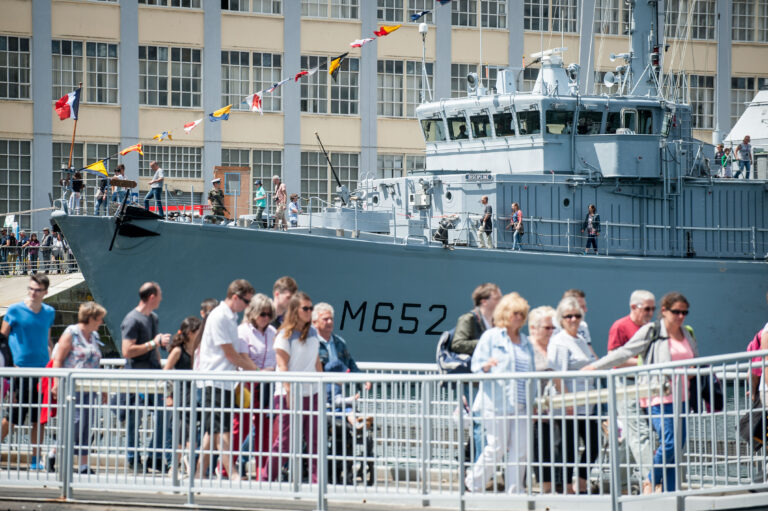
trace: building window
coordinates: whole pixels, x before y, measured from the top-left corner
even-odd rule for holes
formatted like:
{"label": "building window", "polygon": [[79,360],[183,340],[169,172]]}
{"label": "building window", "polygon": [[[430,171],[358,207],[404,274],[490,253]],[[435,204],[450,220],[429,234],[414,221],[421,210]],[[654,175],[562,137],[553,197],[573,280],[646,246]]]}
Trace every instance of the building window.
{"label": "building window", "polygon": [[249,156],[250,151],[247,149],[232,149],[222,148],[221,153],[221,166],[250,167]]}
{"label": "building window", "polygon": [[[66,175],[61,169],[66,169],[69,160],[70,148],[70,142],[54,142],[52,145],[52,168],[53,172],[52,189],[52,195],[54,199],[58,199],[62,198],[62,188],[61,183]],[[84,167],[84,143],[75,143],[72,147],[72,158],[70,167],[76,169]]]}
{"label": "building window", "polygon": [[377,157],[377,179],[390,178],[397,178],[402,177],[405,175],[403,167],[403,155],[379,154]]}
{"label": "building window", "polygon": [[30,66],[31,58],[29,38],[8,36],[0,36],[0,99],[30,99]]}
{"label": "building window", "polygon": [[[688,0],[668,0],[666,14],[665,33],[668,38],[705,40],[714,39],[715,19],[715,0],[698,0],[694,1]],[[690,11],[692,4],[693,8],[692,14]]]}
{"label": "building window", "polygon": [[251,11],[251,12],[263,14],[281,14],[281,0],[222,0],[221,5],[221,9],[224,11],[247,12]]}
{"label": "building window", "polygon": [[750,42],[754,40],[754,29],[755,5],[753,0],[732,0],[732,10],[733,14],[732,21],[733,25],[732,30],[732,39],[735,41],[743,41]]}
{"label": "building window", "polygon": [[452,14],[452,26],[458,26],[473,27],[477,26],[477,0],[455,0],[451,2]]}
{"label": "building window", "polygon": [[359,0],[302,0],[302,16],[343,19],[359,19]]}
{"label": "building window", "polygon": [[426,159],[424,155],[406,155],[406,169],[408,174],[418,171],[422,171],[426,169]]}
{"label": "building window", "polygon": [[[406,61],[406,117],[416,117],[416,109],[422,102],[422,85],[423,78],[422,67],[422,63],[418,61]],[[425,64],[427,76],[427,83],[424,88],[425,101],[428,100],[428,96],[427,87],[431,90],[433,79],[433,63],[427,62]]]}
{"label": "building window", "polygon": [[620,0],[596,0],[594,16],[595,20],[595,34],[612,35],[619,35]]}
{"label": "building window", "polygon": [[691,28],[691,38],[699,40],[713,40],[715,37],[715,0],[698,0],[693,3],[694,5]]}
{"label": "building window", "polygon": [[696,129],[713,129],[714,93],[714,76],[690,75],[689,80],[689,86],[692,115],[692,126]]}
{"label": "building window", "polygon": [[758,42],[764,43],[768,42],[768,0],[760,0],[758,7]]}
{"label": "building window", "polygon": [[117,44],[86,42],[87,70],[87,101],[97,103],[118,103],[118,65]]}
{"label": "building window", "polygon": [[248,106],[243,103],[243,98],[249,94],[251,86],[250,79],[250,56],[249,52],[230,51],[221,51],[221,89],[222,97],[221,106],[232,104],[234,109],[247,110]]}
{"label": "building window", "polygon": [[[312,197],[316,197],[330,204],[334,199],[336,194],[328,191],[336,189],[336,184],[328,167],[325,155],[321,152],[301,152],[301,195],[306,200]],[[357,186],[359,163],[359,153],[332,153],[330,156],[331,162],[342,184],[352,192]],[[313,210],[318,211],[323,205],[319,201],[312,204]]]}
{"label": "building window", "polygon": [[552,0],[552,32],[558,32],[577,33],[578,9],[577,0]]}
{"label": "building window", "polygon": [[433,24],[433,14],[435,6],[434,4],[434,0],[408,0],[408,7],[406,20],[410,21],[410,16],[427,10],[431,12],[417,20],[418,23],[425,22],[423,23]]}
{"label": "building window", "polygon": [[377,109],[378,116],[402,117],[403,113],[403,62],[392,60],[379,60],[377,63],[377,94],[378,98]]}
{"label": "building window", "polygon": [[253,189],[255,194],[255,181],[260,179],[266,192],[271,195],[274,191],[272,180],[272,176],[278,176],[282,178],[282,152],[278,150],[252,150],[252,175],[254,184]]}
{"label": "building window", "polygon": [[524,29],[534,31],[549,31],[549,0],[524,0]]}
{"label": "building window", "polygon": [[481,0],[480,4],[481,10],[481,22],[483,28],[498,28],[503,29],[507,28],[506,0]]}
{"label": "building window", "polygon": [[[31,142],[18,140],[0,140],[0,216],[19,211],[26,211],[31,209]],[[27,214],[17,215],[19,227],[26,230],[30,229],[31,215]]]}
{"label": "building window", "polygon": [[477,72],[477,64],[451,64],[451,98],[465,97],[467,94],[467,77],[470,72]]}
{"label": "building window", "polygon": [[755,79],[751,77],[747,78],[741,77],[732,77],[731,82],[731,125],[732,127],[744,112],[749,104],[755,96]]}
{"label": "building window", "polygon": [[139,97],[141,105],[184,107],[194,107],[199,108],[201,104],[202,74],[201,49],[157,46],[139,46]]}
{"label": "building window", "polygon": [[[85,165],[116,155],[119,151],[118,144],[109,144],[87,143],[85,146],[86,152]],[[88,211],[94,207],[94,201],[100,177],[94,174],[83,172],[84,187],[81,196],[81,210]],[[118,165],[117,158],[113,158],[103,162],[109,173],[112,174],[114,169]],[[68,152],[68,144],[64,144]]]}
{"label": "building window", "polygon": [[395,22],[399,23],[403,21],[403,0],[377,0],[377,20],[385,22]]}
{"label": "building window", "polygon": [[606,71],[594,71],[594,84],[593,86],[594,90],[594,94],[600,95],[605,94],[611,94],[613,87],[609,88],[604,85],[604,79],[607,73]]}
{"label": "building window", "polygon": [[156,161],[160,167],[164,169],[165,178],[199,179],[203,176],[201,171],[202,163],[202,147],[159,145],[143,145],[144,156],[140,156],[139,163],[139,173],[140,177],[153,177],[153,172],[149,167],[150,161]]}
{"label": "building window", "polygon": [[[282,58],[281,54],[261,53],[254,52],[252,55],[253,61],[253,78],[254,82],[253,87],[253,91],[262,91],[267,89],[282,79]],[[262,96],[262,107],[264,111],[273,112],[277,112],[281,110],[281,104],[282,92],[280,87],[272,92]]]}
{"label": "building window", "polygon": [[523,71],[522,92],[531,92],[533,89],[539,73],[539,69],[535,68],[525,68]]}
{"label": "building window", "polygon": [[52,99],[56,100],[78,88],[80,82],[83,82],[83,44],[81,41],[59,40],[52,40],[52,61],[53,83]]}
{"label": "building window", "polygon": [[139,5],[161,6],[183,8],[201,8],[201,0],[139,0]]}
{"label": "building window", "polygon": [[[327,113],[353,115],[358,114],[359,90],[359,58],[348,58],[343,61],[337,72],[335,82],[327,72],[329,58],[317,56],[301,56],[301,68],[307,70],[318,67],[318,71],[312,75],[301,78],[301,111],[311,113]],[[328,104],[330,94],[330,111]]]}

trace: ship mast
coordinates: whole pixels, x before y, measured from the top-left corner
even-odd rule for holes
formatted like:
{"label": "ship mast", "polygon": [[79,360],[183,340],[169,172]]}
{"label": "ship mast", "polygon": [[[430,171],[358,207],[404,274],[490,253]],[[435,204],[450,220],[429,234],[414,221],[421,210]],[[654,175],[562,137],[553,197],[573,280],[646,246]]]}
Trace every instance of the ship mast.
{"label": "ship mast", "polygon": [[661,94],[660,75],[662,64],[662,56],[663,26],[659,12],[659,0],[626,0],[627,7],[631,9],[629,32],[630,32],[630,52],[615,56],[624,59],[626,64],[616,69],[626,74],[622,80],[624,91],[633,95],[646,96],[657,96]]}

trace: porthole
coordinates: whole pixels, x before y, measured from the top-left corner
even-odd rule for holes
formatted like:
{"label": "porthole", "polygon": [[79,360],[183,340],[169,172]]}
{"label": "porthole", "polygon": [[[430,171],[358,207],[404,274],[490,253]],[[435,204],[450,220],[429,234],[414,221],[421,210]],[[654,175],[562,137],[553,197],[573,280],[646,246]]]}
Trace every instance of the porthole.
{"label": "porthole", "polygon": [[563,206],[565,207],[569,207],[570,203],[570,202],[569,198],[565,198],[563,201]]}
{"label": "porthole", "polygon": [[376,205],[379,203],[379,198],[376,194],[372,199],[373,204]]}
{"label": "porthole", "polygon": [[451,201],[452,199],[452,193],[451,191],[447,191],[445,195],[446,200]]}

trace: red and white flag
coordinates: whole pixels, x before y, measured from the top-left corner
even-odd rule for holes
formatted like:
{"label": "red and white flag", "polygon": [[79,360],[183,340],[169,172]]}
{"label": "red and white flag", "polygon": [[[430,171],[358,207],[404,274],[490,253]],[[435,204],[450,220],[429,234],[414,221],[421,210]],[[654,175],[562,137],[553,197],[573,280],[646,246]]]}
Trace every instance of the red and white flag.
{"label": "red and white flag", "polygon": [[184,127],[184,131],[188,134],[204,120],[202,118],[185,124]]}
{"label": "red and white flag", "polygon": [[318,70],[319,66],[313,68],[309,70],[305,70],[301,71],[295,75],[295,82],[299,81],[299,79],[305,76],[311,76],[315,74]]}
{"label": "red and white flag", "polygon": [[79,87],[78,89],[60,98],[55,104],[55,110],[62,121],[68,118],[78,119],[77,118],[79,107],[81,89]]}
{"label": "red and white flag", "polygon": [[354,41],[350,43],[350,47],[356,48],[360,48],[366,44],[375,40],[375,38],[366,38],[362,39],[357,39]]}
{"label": "red and white flag", "polygon": [[258,92],[248,96],[244,102],[248,105],[250,111],[255,112],[260,112],[263,116],[262,105],[261,92]]}

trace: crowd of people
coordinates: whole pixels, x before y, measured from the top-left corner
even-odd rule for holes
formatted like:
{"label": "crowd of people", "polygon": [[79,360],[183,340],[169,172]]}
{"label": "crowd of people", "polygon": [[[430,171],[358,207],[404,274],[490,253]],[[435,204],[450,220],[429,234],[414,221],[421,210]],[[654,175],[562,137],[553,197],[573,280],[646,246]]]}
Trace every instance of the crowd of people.
{"label": "crowd of people", "polygon": [[70,273],[76,270],[77,266],[68,244],[61,232],[52,232],[48,227],[44,227],[40,238],[36,232],[28,233],[24,230],[19,230],[18,237],[13,229],[3,228],[0,232],[0,275],[22,275],[38,273]]}
{"label": "crowd of people", "polygon": [[[327,384],[323,396],[314,382],[276,383],[205,378],[184,380],[160,393],[129,393],[112,395],[113,407],[120,411],[126,434],[126,467],[133,472],[167,471],[184,463],[172,453],[187,452],[193,437],[201,455],[187,462],[187,471],[196,477],[249,478],[265,481],[280,481],[285,474],[291,441],[291,415],[296,413],[308,460],[307,480],[317,482],[318,407],[325,406],[349,422],[349,428],[371,427],[364,418],[354,416],[360,389],[370,390],[372,384],[356,385]],[[536,384],[560,394],[592,390],[600,383],[585,371],[687,360],[699,356],[695,330],[685,323],[691,305],[678,291],[665,294],[658,305],[652,292],[636,289],[629,298],[629,314],[616,320],[609,331],[608,353],[599,358],[592,345],[584,291],[568,289],[556,307],[532,307],[518,292],[503,295],[497,284],[485,283],[473,290],[473,309],[459,317],[448,344],[449,351],[466,356],[471,373],[505,375],[516,373],[581,371],[584,377],[544,378]],[[334,310],[331,304],[315,302],[287,275],[274,282],[271,295],[257,292],[249,282],[240,278],[229,285],[223,300],[207,299],[201,303],[199,312],[184,319],[174,335],[159,331],[157,311],[164,297],[159,283],[145,282],[138,291],[138,304],[122,319],[120,335],[126,370],[325,372],[360,372],[344,339],[335,333]],[[543,493],[557,483],[568,493],[587,492],[589,466],[597,459],[600,442],[601,413],[597,406],[575,404],[551,412],[560,420],[532,423],[526,412],[531,397],[524,379],[499,379],[463,384],[462,391],[470,409],[473,454],[464,482],[468,491],[483,491],[499,465],[504,466],[506,492],[515,493],[524,490],[527,444],[533,439],[533,466]],[[43,302],[50,282],[44,274],[30,276],[27,299],[8,308],[0,329],[0,365],[36,368],[98,368],[102,354],[98,331],[108,311],[92,301],[81,304],[76,324],[68,326],[55,344],[50,334],[56,311]],[[685,420],[679,427],[673,424],[673,408],[685,411],[688,392],[647,392],[639,400],[621,399],[616,402],[619,417],[628,418],[624,434],[633,464],[643,476],[643,493],[676,489],[675,465],[686,436]],[[32,453],[29,469],[55,468],[55,450],[42,460],[40,441],[59,394],[59,381],[42,376],[12,379],[10,387],[15,405],[2,421],[2,437],[30,416]],[[80,391],[75,396],[74,435],[78,472],[91,473],[87,458],[94,403],[107,403],[108,395]],[[155,409],[151,441],[142,448],[139,433],[140,412]],[[637,376],[650,387],[687,389],[688,379],[662,382],[658,376]],[[750,343],[748,350],[768,349],[768,323]],[[764,393],[764,377],[759,370],[753,376],[752,393]],[[175,419],[171,412],[175,405],[185,411]],[[199,412],[193,416],[190,410],[193,399]],[[164,363],[161,357],[161,347],[168,351]],[[237,407],[247,409],[248,413],[233,413]],[[254,453],[259,453],[255,463],[248,464]]]}

